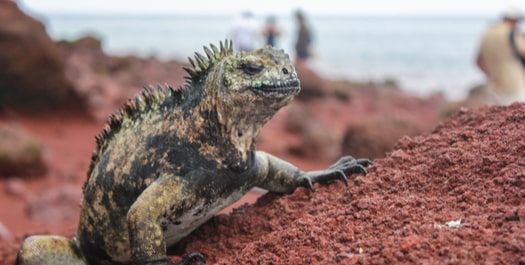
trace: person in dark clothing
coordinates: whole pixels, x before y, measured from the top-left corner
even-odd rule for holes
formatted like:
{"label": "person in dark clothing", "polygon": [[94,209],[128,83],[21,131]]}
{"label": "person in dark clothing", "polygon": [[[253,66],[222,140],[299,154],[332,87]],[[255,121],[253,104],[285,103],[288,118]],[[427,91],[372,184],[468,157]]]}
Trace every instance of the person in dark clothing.
{"label": "person in dark clothing", "polygon": [[264,29],[263,30],[263,34],[265,37],[265,44],[268,45],[275,47],[277,44],[277,39],[281,34],[281,32],[276,23],[276,17],[274,16],[269,16],[266,21],[266,24]]}
{"label": "person in dark clothing", "polygon": [[295,47],[296,51],[296,61],[303,61],[307,60],[310,56],[311,42],[312,39],[310,30],[307,25],[305,17],[302,11],[297,10],[295,14],[297,20],[298,26],[298,33]]}

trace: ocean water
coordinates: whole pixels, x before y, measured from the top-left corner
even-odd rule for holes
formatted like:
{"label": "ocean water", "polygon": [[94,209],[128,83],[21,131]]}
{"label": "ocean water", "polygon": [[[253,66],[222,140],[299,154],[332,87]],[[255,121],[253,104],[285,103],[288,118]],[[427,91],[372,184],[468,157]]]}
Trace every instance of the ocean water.
{"label": "ocean water", "polygon": [[[386,79],[395,79],[403,89],[423,97],[439,92],[453,100],[464,98],[472,86],[484,83],[484,77],[474,64],[479,40],[485,28],[497,18],[485,17],[359,17],[347,16],[329,17],[309,16],[308,21],[314,36],[314,48],[315,54],[310,63],[324,76],[328,78],[352,80],[362,82],[372,81],[381,82]],[[185,60],[196,51],[202,52],[202,46],[229,38],[233,17],[224,15],[210,16],[184,15],[163,16],[126,16],[74,15],[55,14],[57,15],[36,16],[43,21],[51,37],[55,39],[74,39],[87,34],[94,35],[102,39],[104,51],[117,55],[135,54],[141,56],[155,56],[161,59]],[[277,21],[283,32],[277,45],[293,55],[296,27],[292,16],[277,17]],[[262,26],[265,17],[259,17]]]}

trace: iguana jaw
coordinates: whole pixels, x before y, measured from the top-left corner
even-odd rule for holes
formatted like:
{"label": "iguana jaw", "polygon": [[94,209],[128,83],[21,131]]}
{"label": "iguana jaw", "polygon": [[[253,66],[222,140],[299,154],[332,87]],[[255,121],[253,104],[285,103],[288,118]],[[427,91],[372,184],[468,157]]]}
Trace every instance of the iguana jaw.
{"label": "iguana jaw", "polygon": [[297,95],[300,91],[300,83],[298,79],[290,79],[286,80],[272,80],[269,82],[259,83],[249,87],[248,89],[260,96],[263,96],[267,98],[280,98]]}

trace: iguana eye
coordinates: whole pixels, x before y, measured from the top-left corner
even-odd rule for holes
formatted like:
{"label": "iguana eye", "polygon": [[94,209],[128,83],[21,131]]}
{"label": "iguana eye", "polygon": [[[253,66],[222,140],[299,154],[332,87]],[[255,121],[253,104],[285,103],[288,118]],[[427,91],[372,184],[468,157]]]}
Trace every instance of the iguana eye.
{"label": "iguana eye", "polygon": [[244,72],[245,73],[249,75],[254,75],[260,73],[264,68],[264,66],[263,65],[252,62],[249,62],[242,64],[241,67]]}

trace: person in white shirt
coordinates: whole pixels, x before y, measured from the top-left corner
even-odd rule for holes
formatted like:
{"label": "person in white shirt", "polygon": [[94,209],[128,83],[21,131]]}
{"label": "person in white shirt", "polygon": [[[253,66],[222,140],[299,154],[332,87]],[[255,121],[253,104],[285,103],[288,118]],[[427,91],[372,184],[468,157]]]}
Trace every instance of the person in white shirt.
{"label": "person in white shirt", "polygon": [[246,11],[242,13],[240,17],[239,17],[234,21],[231,34],[233,46],[234,51],[251,51],[256,48],[257,38],[260,32],[259,24],[251,12]]}

